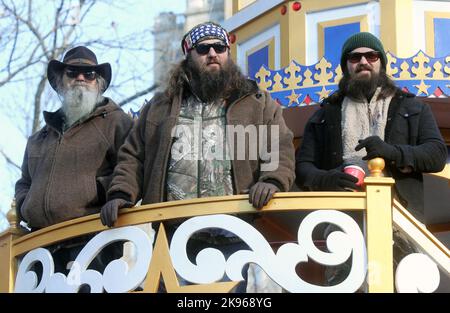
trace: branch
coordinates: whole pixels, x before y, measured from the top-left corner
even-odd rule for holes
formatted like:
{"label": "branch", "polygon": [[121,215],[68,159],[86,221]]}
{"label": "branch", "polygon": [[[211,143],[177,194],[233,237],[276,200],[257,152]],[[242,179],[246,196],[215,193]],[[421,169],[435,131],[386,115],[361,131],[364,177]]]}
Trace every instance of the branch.
{"label": "branch", "polygon": [[83,5],[85,4],[85,2],[84,0],[80,0],[80,13],[81,15],[79,20],[81,24],[84,19],[92,8],[96,3],[96,1],[91,2],[85,10],[85,12],[83,13],[81,13]]}
{"label": "branch", "polygon": [[13,42],[13,45],[11,50],[9,59],[7,67],[8,74],[12,73],[11,72],[11,65],[16,48],[17,41],[19,34],[19,22],[16,18],[15,23],[15,34]]}
{"label": "branch", "polygon": [[47,80],[46,75],[44,75],[41,79],[39,83],[35,94],[34,105],[34,109],[33,124],[32,133],[35,133],[40,127],[40,121],[39,117],[41,113],[41,97],[43,92],[44,92],[46,80]]}
{"label": "branch", "polygon": [[17,13],[15,9],[11,9],[10,7],[5,4],[4,5],[5,10],[9,12],[19,21],[26,25],[33,35],[35,36],[39,43],[44,53],[44,54],[48,56],[48,50],[45,44],[43,37],[35,26],[30,19],[31,17],[31,7],[32,3],[30,0],[28,10],[28,15],[27,19],[25,19]]}
{"label": "branch", "polygon": [[159,87],[157,86],[159,85],[155,84],[150,87],[137,93],[134,95],[128,98],[127,98],[117,104],[120,106],[120,107],[146,94],[151,92],[157,88]]}
{"label": "branch", "polygon": [[23,70],[27,68],[28,67],[40,62],[39,58],[22,66],[15,71],[8,75],[4,80],[0,81],[0,87],[1,87],[6,84],[10,81],[18,74]]}
{"label": "branch", "polygon": [[[57,44],[57,39],[59,24],[59,16],[63,8],[64,2],[65,1],[61,1],[59,6],[56,11],[55,16],[54,30],[53,46],[52,51],[55,51]],[[50,56],[53,57],[53,56],[54,55]]]}
{"label": "branch", "polygon": [[3,156],[8,164],[9,164],[20,170],[21,170],[21,167],[17,164],[10,158],[9,157],[3,150],[0,150],[0,152]]}
{"label": "branch", "polygon": [[31,21],[32,15],[31,17],[32,9],[32,0],[29,0],[28,3],[28,12],[27,17],[28,15],[28,20]]}

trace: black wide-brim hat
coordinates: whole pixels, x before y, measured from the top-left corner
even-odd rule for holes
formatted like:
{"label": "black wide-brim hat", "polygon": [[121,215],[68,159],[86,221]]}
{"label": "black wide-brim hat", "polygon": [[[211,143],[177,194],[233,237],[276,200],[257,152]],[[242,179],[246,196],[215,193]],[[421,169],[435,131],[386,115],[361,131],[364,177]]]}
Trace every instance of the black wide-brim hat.
{"label": "black wide-brim hat", "polygon": [[83,46],[78,46],[68,51],[65,55],[62,62],[55,60],[51,60],[48,65],[47,72],[47,77],[49,82],[53,89],[57,91],[56,77],[62,74],[66,67],[77,68],[82,68],[81,71],[94,71],[100,75],[104,80],[105,78],[106,83],[102,91],[103,92],[107,89],[110,83],[111,79],[111,65],[107,63],[98,64],[96,55],[89,49]]}

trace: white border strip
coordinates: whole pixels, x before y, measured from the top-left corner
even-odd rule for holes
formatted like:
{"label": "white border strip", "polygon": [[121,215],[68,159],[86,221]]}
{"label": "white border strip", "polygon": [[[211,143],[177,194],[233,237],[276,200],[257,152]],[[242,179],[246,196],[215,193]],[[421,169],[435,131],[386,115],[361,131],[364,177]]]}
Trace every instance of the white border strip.
{"label": "white border strip", "polygon": [[308,14],[306,16],[307,37],[306,42],[307,51],[305,64],[309,65],[317,63],[319,61],[318,48],[318,23],[348,18],[361,15],[368,15],[368,24],[369,32],[379,37],[380,19],[380,11],[379,2],[371,2],[362,4],[336,8],[332,8]]}
{"label": "white border strip", "polygon": [[450,260],[448,256],[449,251],[445,245],[444,245],[430,232],[408,212],[402,206],[397,200],[394,200],[393,207],[393,224],[405,232],[409,239],[420,247],[431,259],[435,261],[448,277],[450,277]]}
{"label": "white border strip", "polygon": [[236,14],[231,17],[223,22],[222,26],[229,32],[233,31],[266,12],[270,10],[274,7],[284,2],[284,0],[258,0],[243,9]]}
{"label": "white border strip", "polygon": [[280,32],[280,25],[276,24],[248,40],[237,45],[237,64],[241,69],[244,75],[247,75],[247,61],[246,53],[250,50],[267,40],[274,38],[274,66],[276,70],[280,68]]}
{"label": "white border strip", "polygon": [[413,44],[413,51],[418,52],[419,50],[426,51],[426,37],[425,12],[450,12],[450,3],[442,1],[429,1],[417,0],[413,2],[413,17],[412,17],[414,21],[413,26],[413,32],[414,36],[412,36]]}

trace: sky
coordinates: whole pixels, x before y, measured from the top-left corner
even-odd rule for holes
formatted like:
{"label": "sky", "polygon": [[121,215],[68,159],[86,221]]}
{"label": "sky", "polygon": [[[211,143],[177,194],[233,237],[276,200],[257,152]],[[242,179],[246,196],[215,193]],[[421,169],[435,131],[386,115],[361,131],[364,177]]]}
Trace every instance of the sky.
{"label": "sky", "polygon": [[[94,14],[95,18],[104,20],[110,19],[117,23],[122,33],[133,32],[140,28],[143,31],[150,30],[153,25],[154,19],[160,12],[165,12],[184,13],[186,1],[182,0],[128,0],[126,8],[120,7],[112,7],[105,5],[100,5]],[[15,120],[5,111],[5,106],[0,103],[0,146],[16,164],[21,164],[26,144],[26,139],[23,134],[19,131],[16,125],[19,122]],[[20,176],[20,171],[7,165],[5,158],[0,155],[0,211],[6,213],[10,208],[11,201],[14,195],[14,183]],[[0,99],[7,97],[11,91],[4,87],[0,87]],[[0,231],[7,229],[7,223],[5,219],[0,216]],[[124,111],[128,111],[130,107],[135,111],[139,109],[139,105],[132,104],[124,107]],[[130,64],[137,60],[123,60],[123,64]],[[153,57],[150,52],[148,58],[148,62],[153,62]],[[148,95],[144,98],[149,99],[152,95]],[[104,60],[103,56],[98,58]],[[98,31],[105,31],[103,28]],[[34,89],[34,86],[28,86]]]}

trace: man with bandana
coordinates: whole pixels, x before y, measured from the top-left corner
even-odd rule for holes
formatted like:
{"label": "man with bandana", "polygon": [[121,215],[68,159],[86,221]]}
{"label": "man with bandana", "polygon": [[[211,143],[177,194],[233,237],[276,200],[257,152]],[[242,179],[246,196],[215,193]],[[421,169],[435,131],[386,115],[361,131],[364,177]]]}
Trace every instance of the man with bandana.
{"label": "man with bandana", "polygon": [[[177,200],[248,193],[250,202],[256,208],[261,208],[269,202],[275,192],[288,192],[294,180],[294,157],[293,134],[287,127],[282,116],[282,109],[267,93],[259,90],[255,82],[245,78],[230,56],[230,44],[227,32],[218,24],[208,22],[193,27],[183,38],[181,44],[185,58],[172,70],[166,89],[157,95],[143,108],[138,121],[119,153],[119,162],[115,170],[113,180],[107,196],[109,201],[102,209],[101,218],[104,225],[113,226],[117,218],[119,209],[131,206],[141,199],[143,204]],[[192,256],[208,244],[227,246],[230,254],[244,246],[242,241],[231,233],[215,229],[210,229],[205,232],[196,234],[191,239],[196,242],[190,251]],[[255,127],[257,140],[245,140],[232,147],[226,135],[229,126]],[[263,126],[273,138],[267,138],[258,146],[258,138],[263,137]],[[176,230],[177,224],[167,225],[169,234]],[[241,152],[236,149],[239,144],[243,144]],[[271,146],[271,139],[275,139],[276,145]],[[240,157],[242,151],[247,153]],[[270,148],[264,153],[264,148]]]}
{"label": "man with bandana", "polygon": [[[339,90],[323,101],[320,109],[310,119],[306,125],[302,144],[296,155],[296,175],[298,184],[302,189],[318,191],[343,191],[349,189],[358,190],[357,178],[341,171],[347,165],[358,165],[368,173],[367,160],[380,157],[386,161],[385,174],[395,179],[394,196],[417,218],[422,221],[424,217],[423,188],[423,173],[438,172],[444,168],[447,156],[447,150],[429,106],[416,99],[414,95],[400,90],[386,74],[387,59],[382,43],[372,33],[362,32],[349,37],[343,45],[340,64],[344,75],[339,83]],[[395,260],[401,259],[394,255]]]}
{"label": "man with bandana", "polygon": [[[47,68],[47,75],[50,85],[57,93],[61,101],[61,108],[54,112],[44,112],[45,126],[28,139],[22,166],[22,174],[15,187],[15,195],[17,206],[17,215],[34,231],[58,223],[79,217],[100,212],[101,207],[106,201],[106,195],[117,159],[117,154],[133,124],[132,119],[116,104],[110,99],[103,96],[111,81],[111,67],[109,63],[98,64],[96,55],[86,47],[78,46],[68,51],[65,55],[63,61],[51,60]],[[84,238],[76,238],[63,244],[58,244],[48,248],[53,254],[56,272],[66,272],[67,262],[73,261],[90,236]],[[93,263],[103,262],[99,259],[94,259]]]}

